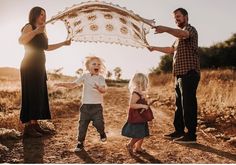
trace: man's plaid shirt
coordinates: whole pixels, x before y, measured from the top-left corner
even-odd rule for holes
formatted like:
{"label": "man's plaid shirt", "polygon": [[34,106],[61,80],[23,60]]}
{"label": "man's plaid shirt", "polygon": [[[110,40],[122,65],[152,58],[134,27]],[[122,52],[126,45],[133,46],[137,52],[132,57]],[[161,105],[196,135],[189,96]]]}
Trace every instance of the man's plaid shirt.
{"label": "man's plaid shirt", "polygon": [[174,76],[183,75],[187,73],[189,71],[194,69],[195,70],[198,72],[200,72],[200,61],[198,53],[198,34],[195,28],[189,24],[185,26],[186,27],[182,30],[186,30],[189,31],[189,38],[181,39],[177,39],[173,45],[176,49],[175,56],[174,54],[173,61],[173,70]]}

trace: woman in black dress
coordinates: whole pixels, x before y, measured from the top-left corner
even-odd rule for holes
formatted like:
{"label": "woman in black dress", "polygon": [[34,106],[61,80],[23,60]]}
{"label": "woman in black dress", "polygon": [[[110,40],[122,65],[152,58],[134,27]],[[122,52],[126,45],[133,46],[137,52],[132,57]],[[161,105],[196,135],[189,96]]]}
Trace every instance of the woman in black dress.
{"label": "woman in black dress", "polygon": [[25,50],[25,54],[21,64],[20,70],[21,76],[21,82],[22,102],[20,116],[20,120],[25,124],[24,135],[34,137],[39,137],[50,132],[41,128],[36,120],[51,119],[49,107],[47,87],[47,78],[45,66],[45,55],[44,50],[50,51],[61,47],[65,45],[70,45],[72,41],[68,40],[63,42],[51,45],[48,45],[48,41],[47,36],[45,32],[45,27],[46,13],[44,9],[40,7],[35,7],[30,10],[29,16],[29,22],[22,29],[22,33],[19,39],[20,44],[24,45]]}

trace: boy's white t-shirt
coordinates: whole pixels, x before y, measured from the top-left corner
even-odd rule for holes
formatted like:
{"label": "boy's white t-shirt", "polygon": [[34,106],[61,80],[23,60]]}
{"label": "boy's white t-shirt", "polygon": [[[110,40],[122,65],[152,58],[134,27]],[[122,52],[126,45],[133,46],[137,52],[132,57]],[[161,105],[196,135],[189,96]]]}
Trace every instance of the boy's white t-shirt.
{"label": "boy's white t-shirt", "polygon": [[82,83],[83,85],[82,102],[84,104],[102,104],[103,102],[103,97],[101,93],[96,89],[94,88],[96,83],[99,86],[106,86],[105,78],[103,76],[99,75],[92,75],[89,73],[85,73],[80,77],[74,81],[74,82],[78,84]]}

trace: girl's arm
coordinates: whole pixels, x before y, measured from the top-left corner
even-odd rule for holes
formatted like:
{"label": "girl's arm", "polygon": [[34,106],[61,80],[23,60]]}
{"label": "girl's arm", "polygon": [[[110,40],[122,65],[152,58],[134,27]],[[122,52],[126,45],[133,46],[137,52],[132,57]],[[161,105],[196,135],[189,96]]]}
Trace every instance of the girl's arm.
{"label": "girl's arm", "polygon": [[59,48],[66,45],[70,45],[71,44],[71,40],[67,40],[63,42],[61,42],[56,44],[48,45],[48,47],[47,51],[51,51]]}
{"label": "girl's arm", "polygon": [[138,109],[143,108],[144,109],[148,109],[148,105],[142,104],[138,104],[136,103],[139,99],[140,98],[137,94],[133,93],[131,99],[130,104],[130,108],[133,109]]}

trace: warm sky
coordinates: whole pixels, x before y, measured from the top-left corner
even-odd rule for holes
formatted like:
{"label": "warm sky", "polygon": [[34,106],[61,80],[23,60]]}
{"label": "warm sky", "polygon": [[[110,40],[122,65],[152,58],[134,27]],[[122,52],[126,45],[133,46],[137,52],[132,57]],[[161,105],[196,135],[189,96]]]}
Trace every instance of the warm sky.
{"label": "warm sky", "polygon": [[[215,43],[223,41],[229,38],[232,34],[236,32],[236,21],[234,21],[236,14],[236,0],[176,0],[104,0],[104,1],[114,3],[133,11],[143,17],[150,19],[155,19],[158,25],[164,25],[174,27],[176,27],[174,21],[172,13],[176,8],[181,7],[187,9],[189,16],[189,23],[197,28],[199,36],[199,46],[209,46]],[[85,43],[73,42],[71,46],[61,48],[57,50],[49,52],[46,52],[47,61],[46,66],[48,70],[64,67],[63,71],[65,74],[74,75],[77,68],[81,68],[84,57],[88,55],[96,55],[104,59],[108,70],[112,71],[116,66],[121,67],[122,71],[122,78],[128,78],[136,72],[141,72],[148,73],[149,69],[158,65],[160,56],[164,54],[157,52],[150,52],[146,49],[140,49],[118,45],[95,43]],[[28,15],[31,8],[35,6],[41,6],[47,11],[47,20],[65,8],[85,1],[79,0],[19,0],[0,0],[0,45],[1,49],[0,60],[0,67],[13,67],[18,68],[20,67],[20,63],[24,55],[24,50],[23,46],[18,44],[18,38],[20,35],[20,30],[28,20]],[[47,31],[50,44],[63,41],[67,35],[65,28],[61,21],[54,24],[47,24]],[[175,38],[165,33],[156,35],[151,31],[150,31],[148,38],[149,44],[161,46],[171,46]]]}

